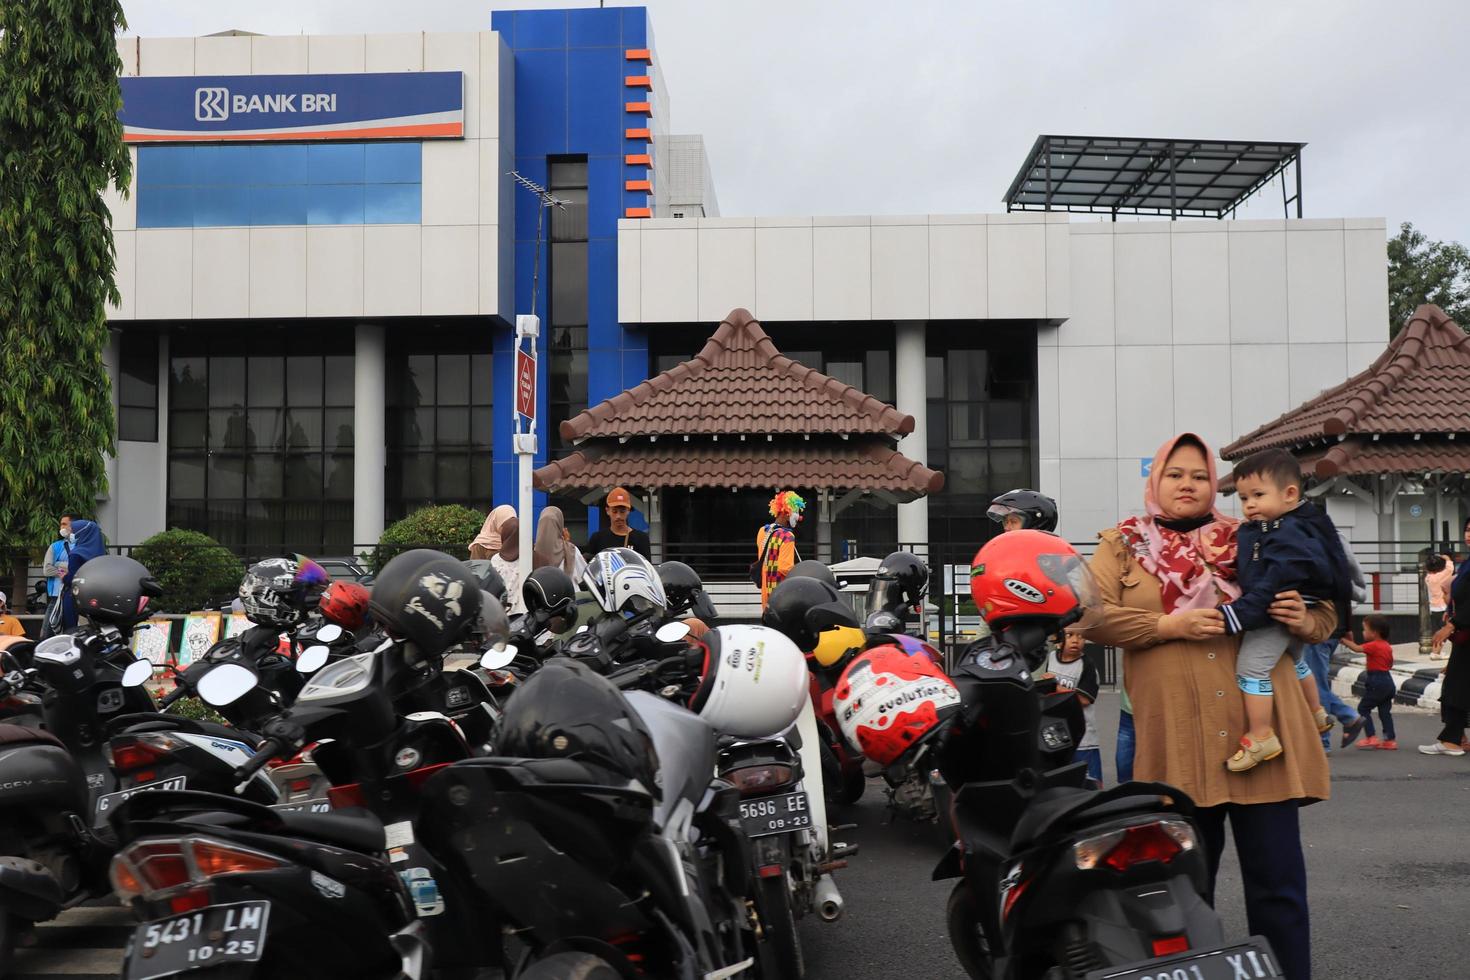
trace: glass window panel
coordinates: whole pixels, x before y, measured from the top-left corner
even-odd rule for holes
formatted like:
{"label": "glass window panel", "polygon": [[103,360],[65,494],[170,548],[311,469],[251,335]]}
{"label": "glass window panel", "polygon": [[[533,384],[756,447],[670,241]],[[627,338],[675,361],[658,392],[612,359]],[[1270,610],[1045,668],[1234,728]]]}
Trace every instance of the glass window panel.
{"label": "glass window panel", "polygon": [[353,455],[349,452],[329,454],[326,458],[326,470],[327,474],[325,490],[326,497],[332,499],[353,499]]}
{"label": "glass window panel", "polygon": [[331,355],[323,358],[323,368],[325,376],[325,404],[332,406],[351,406],[354,402],[354,361],[352,355]]}
{"label": "glass window panel", "polygon": [[232,408],[210,410],[210,446],[211,450],[228,449],[251,449],[256,447],[256,439],[244,409]]}
{"label": "glass window panel", "polygon": [[364,221],[370,224],[419,224],[421,216],[421,184],[374,184],[365,186],[365,198]]}
{"label": "glass window panel", "polygon": [[189,529],[202,529],[206,527],[207,515],[206,506],[202,500],[170,500],[167,510],[167,526]]}
{"label": "glass window panel", "polygon": [[313,185],[309,190],[306,222],[313,225],[364,224],[364,187],[358,184]]}
{"label": "glass window panel", "polygon": [[245,457],[241,455],[226,454],[217,452],[208,456],[208,497],[212,500],[216,500],[242,497],[244,492]]}
{"label": "glass window panel", "polygon": [[222,145],[201,145],[194,148],[193,157],[192,178],[186,182],[198,187],[242,186],[258,182],[250,152],[254,147]]}
{"label": "glass window panel", "polygon": [[434,497],[434,459],[431,453],[405,453],[402,458],[400,477],[401,483],[400,496],[408,500],[426,500]]}
{"label": "glass window panel", "polygon": [[365,158],[364,145],[360,143],[324,143],[307,146],[307,181],[312,184],[351,183],[363,183],[365,171]]}
{"label": "glass window panel", "polygon": [[990,456],[992,486],[995,488],[1027,486],[1030,482],[1029,454],[1025,449],[1016,448],[991,449]]}
{"label": "glass window panel", "polygon": [[157,442],[157,409],[121,406],[118,412],[118,439],[128,441]]}
{"label": "glass window panel", "polygon": [[821,370],[823,359],[821,352],[813,350],[798,350],[794,351],[781,351],[784,355],[806,367]]}
{"label": "glass window panel", "polygon": [[488,407],[476,407],[471,410],[471,445],[476,448],[487,449],[493,449],[493,408]]}
{"label": "glass window panel", "polygon": [[409,407],[434,404],[436,400],[435,391],[435,358],[432,354],[409,355],[407,362],[406,383],[403,404]]}
{"label": "glass window panel", "polygon": [[309,150],[313,148],[302,144],[262,144],[239,149],[247,149],[254,172],[251,178],[244,182],[260,185],[301,185],[308,182]]}
{"label": "glass window panel", "polygon": [[246,543],[251,551],[260,552],[274,552],[287,547],[297,547],[295,543],[288,544],[284,526],[279,516],[261,509],[249,511],[244,522],[244,534]]}
{"label": "glass window panel", "polygon": [[944,357],[928,356],[926,360],[926,397],[931,400],[945,398],[945,384]]}
{"label": "glass window panel", "polygon": [[556,242],[568,242],[585,241],[588,237],[588,190],[584,189],[557,189],[555,196],[568,203],[563,207],[551,209],[551,241]]}
{"label": "glass window panel", "polygon": [[170,497],[185,498],[203,498],[205,494],[205,480],[206,460],[204,456],[193,455],[189,456],[177,455],[171,458],[169,464],[169,482],[168,493]]}
{"label": "glass window panel", "polygon": [[250,188],[243,187],[195,187],[191,189],[192,201],[192,224],[196,227],[225,227],[246,226],[252,224]]}
{"label": "glass window panel", "polygon": [[157,335],[150,331],[131,330],[123,333],[120,338],[119,379],[119,403],[124,406],[147,407],[157,407],[158,369],[158,352]]}
{"label": "glass window panel", "polygon": [[942,449],[949,444],[946,405],[941,402],[930,402],[927,406],[927,437],[931,456],[936,449]]}
{"label": "glass window panel", "polygon": [[986,439],[985,408],[984,403],[974,403],[963,402],[949,404],[949,441],[955,445],[982,443]]}
{"label": "glass window panel", "polygon": [[174,449],[191,449],[204,450],[208,448],[207,433],[207,417],[205,411],[171,411],[169,415],[169,446]]}
{"label": "glass window panel", "polygon": [[654,373],[657,374],[672,369],[689,358],[685,356],[676,354],[657,355],[654,361]]}
{"label": "glass window panel", "polygon": [[1016,401],[995,401],[990,404],[990,433],[992,441],[1025,441],[1028,435],[1030,413],[1028,403]]}
{"label": "glass window panel", "polygon": [[324,412],[323,433],[323,446],[330,451],[346,449],[351,450],[354,444],[354,412],[350,409],[329,409]]}
{"label": "glass window panel", "polygon": [[439,355],[437,365],[438,405],[465,405],[470,402],[469,391],[470,384],[469,373],[470,365],[468,355],[452,354]]}
{"label": "glass window panel", "polygon": [[283,433],[283,410],[278,407],[272,408],[253,408],[247,411],[250,435],[254,441],[252,448],[276,450],[282,447]]}
{"label": "glass window panel", "polygon": [[196,146],[139,146],[138,151],[138,184],[140,188],[162,185],[185,185],[193,183],[193,162]]}
{"label": "glass window panel", "polygon": [[436,499],[442,501],[455,499],[467,501],[470,497],[470,476],[469,457],[462,455],[441,455],[436,457],[437,476]]}
{"label": "glass window panel", "polygon": [[322,378],[323,370],[323,359],[316,356],[288,356],[286,360],[286,404],[291,405],[321,405],[323,396]]}
{"label": "glass window panel", "polygon": [[246,495],[253,498],[280,498],[283,494],[283,470],[282,457],[273,453],[268,454],[255,454],[249,458],[247,467]]}
{"label": "glass window panel", "polygon": [[285,428],[286,440],[286,448],[290,450],[315,449],[322,447],[322,410],[309,408],[293,407],[289,412]]}
{"label": "glass window panel", "polygon": [[588,184],[588,165],[585,159],[555,160],[549,163],[549,188],[560,191],[578,188],[586,188]]}
{"label": "glass window panel", "polygon": [[861,361],[847,361],[829,360],[826,365],[826,374],[835,379],[849,385],[862,389],[863,385],[863,365]]}
{"label": "glass window panel", "polygon": [[893,367],[891,351],[885,350],[868,350],[865,355],[866,365],[864,390],[875,397],[890,404],[894,403]]}
{"label": "glass window panel", "polygon": [[322,491],[322,470],[320,453],[290,454],[285,456],[284,485],[284,496],[309,500],[319,498]]}
{"label": "glass window panel", "polygon": [[949,350],[946,360],[948,372],[947,377],[947,397],[954,400],[982,400],[986,397],[987,385],[987,350]]}
{"label": "glass window panel", "polygon": [[470,410],[466,408],[439,408],[437,414],[437,422],[436,445],[441,446],[465,446],[469,445],[470,429]]}
{"label": "glass window panel", "polygon": [[493,389],[493,363],[491,354],[472,354],[470,367],[472,396],[473,403],[477,405],[488,405],[492,403]]}
{"label": "glass window panel", "polygon": [[175,357],[170,359],[170,409],[204,408],[207,403],[207,360],[203,357]]}
{"label": "glass window panel", "polygon": [[415,408],[399,409],[399,444],[406,447],[429,447],[433,445],[435,436],[434,421],[434,410],[431,405]]}
{"label": "glass window panel", "polygon": [[190,227],[194,226],[193,201],[193,189],[188,187],[159,186],[155,187],[140,187],[137,200],[137,222],[139,227],[147,228],[164,227]]}
{"label": "glass window panel", "polygon": [[553,327],[582,325],[588,323],[588,264],[587,243],[552,244],[550,321]]}
{"label": "glass window panel", "polygon": [[421,183],[421,144],[417,142],[369,143],[365,149],[365,182],[370,183]]}
{"label": "glass window panel", "polygon": [[471,493],[474,500],[479,501],[488,501],[493,493],[493,456],[488,452],[475,454],[470,457],[471,483]]}
{"label": "glass window panel", "polygon": [[244,530],[244,503],[238,499],[210,500],[207,507],[209,534],[226,547],[240,548],[246,545]]}
{"label": "glass window panel", "polygon": [[250,223],[257,225],[293,225],[306,223],[307,201],[307,188],[302,185],[284,185],[280,186],[258,186],[251,188],[251,202]]}
{"label": "glass window panel", "polygon": [[276,356],[248,358],[248,383],[247,392],[251,405],[278,406],[283,403],[284,364],[282,358]]}
{"label": "glass window panel", "polygon": [[322,551],[326,553],[345,553],[353,550],[355,545],[352,539],[353,529],[353,520],[324,520],[321,525],[323,534]]}
{"label": "glass window panel", "polygon": [[945,474],[947,487],[952,487],[958,492],[970,492],[990,486],[989,475],[988,450],[977,449],[951,448],[948,454],[948,468]]}

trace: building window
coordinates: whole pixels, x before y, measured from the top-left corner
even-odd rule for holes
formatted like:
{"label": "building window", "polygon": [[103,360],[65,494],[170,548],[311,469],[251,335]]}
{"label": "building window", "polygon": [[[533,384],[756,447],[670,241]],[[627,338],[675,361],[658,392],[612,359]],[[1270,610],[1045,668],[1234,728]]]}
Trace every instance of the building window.
{"label": "building window", "polygon": [[[549,166],[549,191],[567,205],[552,210],[549,279],[548,394],[548,448],[551,458],[559,458],[573,451],[573,446],[560,438],[560,423],[586,410],[588,399],[588,205],[587,161],[583,158],[551,159]],[[561,508],[575,540],[585,540],[587,532],[587,510],[575,495],[554,495],[549,502]]]}
{"label": "building window", "polygon": [[167,513],[169,525],[199,530],[250,557],[299,551],[311,554],[346,553],[352,546],[354,357],[350,328],[249,323],[212,323],[209,327],[181,330],[172,336],[170,350]]}
{"label": "building window", "polygon": [[128,330],[121,333],[119,340],[118,403],[118,440],[156,442],[158,438],[158,400],[159,350],[157,333],[146,330]]}
{"label": "building window", "polygon": [[196,145],[141,146],[138,151],[137,226],[146,228],[275,225],[418,224],[421,217],[422,149],[418,142]]}
{"label": "building window", "polygon": [[492,336],[488,328],[416,324],[388,331],[387,454],[385,501],[387,519],[391,522],[425,506],[458,504],[484,510],[492,496],[493,422]]}

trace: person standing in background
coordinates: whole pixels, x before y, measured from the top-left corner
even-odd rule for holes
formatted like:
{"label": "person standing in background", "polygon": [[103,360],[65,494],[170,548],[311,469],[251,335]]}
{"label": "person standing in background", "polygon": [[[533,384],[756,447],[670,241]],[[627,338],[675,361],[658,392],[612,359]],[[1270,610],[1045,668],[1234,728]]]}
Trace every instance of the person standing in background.
{"label": "person standing in background", "polygon": [[651,560],[651,542],[647,533],[631,527],[628,523],[632,513],[632,502],[630,493],[622,487],[612,489],[605,500],[605,511],[609,519],[609,527],[600,530],[589,537],[588,554],[593,555],[610,548],[628,547],[633,549],[646,559]]}
{"label": "person standing in background", "polygon": [[793,565],[799,560],[795,540],[795,530],[802,519],[806,503],[804,499],[793,491],[779,491],[768,504],[768,512],[774,520],[760,528],[756,536],[757,562],[756,573],[761,591],[762,610],[766,607],[771,593],[786,577]]}
{"label": "person standing in background", "polygon": [[0,592],[0,636],[26,636],[25,631],[19,619],[9,613],[7,596],[4,592]]}
{"label": "person standing in background", "polygon": [[63,582],[68,571],[72,534],[71,524],[73,515],[68,513],[61,516],[59,523],[59,538],[48,546],[43,563],[43,571],[46,581],[48,600],[40,636],[43,640],[56,631],[62,621],[59,609]]}
{"label": "person standing in background", "polygon": [[1072,691],[1083,707],[1086,727],[1075,751],[1074,761],[1086,762],[1088,775],[1099,789],[1103,786],[1102,762],[1095,722],[1095,703],[1100,687],[1099,677],[1095,666],[1084,657],[1085,642],[1082,630],[1072,627],[1067,629],[1061,649],[1049,652],[1040,679],[1055,678],[1059,691]]}
{"label": "person standing in background", "polygon": [[[1451,642],[1451,652],[1444,668],[1439,700],[1443,728],[1435,742],[1419,746],[1418,751],[1426,755],[1463,756],[1465,732],[1470,714],[1470,559],[1462,563],[1450,586],[1450,604],[1446,621],[1432,637],[1432,646],[1437,649],[1447,641]],[[1465,542],[1470,547],[1470,518],[1461,527]]]}
{"label": "person standing in background", "polygon": [[70,525],[71,535],[66,571],[63,577],[60,596],[62,628],[65,632],[74,629],[78,622],[78,615],[71,592],[71,583],[87,561],[105,553],[105,542],[100,528],[95,522],[71,515]]}
{"label": "person standing in background", "polygon": [[[1426,571],[1424,576],[1429,607],[1431,628],[1437,631],[1443,624],[1449,601],[1449,587],[1455,575],[1455,568],[1452,560],[1446,555],[1430,555],[1426,561]],[[1435,646],[1430,653],[1430,660],[1444,659],[1441,646]]]}

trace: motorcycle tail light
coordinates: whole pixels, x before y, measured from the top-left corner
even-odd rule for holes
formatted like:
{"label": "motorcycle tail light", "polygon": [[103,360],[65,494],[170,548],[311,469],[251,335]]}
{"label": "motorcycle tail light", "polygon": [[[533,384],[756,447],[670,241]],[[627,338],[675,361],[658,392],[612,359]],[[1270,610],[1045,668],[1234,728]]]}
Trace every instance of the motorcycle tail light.
{"label": "motorcycle tail light", "polygon": [[182,840],[172,839],[168,840],[146,840],[126,848],[114,862],[114,868],[119,867],[119,861],[125,861],[132,874],[132,880],[143,887],[137,889],[141,894],[148,895],[189,883],[191,876]]}
{"label": "motorcycle tail light", "polygon": [[141,895],[145,890],[145,886],[140,880],[134,870],[126,860],[120,856],[115,856],[110,863],[109,876],[115,893],[124,904]]}
{"label": "motorcycle tail light", "polygon": [[757,794],[788,784],[792,778],[792,767],[784,765],[765,765],[732,770],[723,775],[736,786],[742,796]]}
{"label": "motorcycle tail light", "polygon": [[334,809],[366,806],[366,801],[360,784],[348,784],[340,786],[333,786],[328,791],[328,799]]}
{"label": "motorcycle tail light", "polygon": [[[217,875],[266,871],[289,867],[287,862],[268,854],[205,838],[146,839],[126,847],[111,861],[110,878],[117,895],[125,902],[139,896],[150,898],[161,893],[204,884]],[[209,889],[196,887],[187,893],[174,895],[171,899],[175,912],[188,911],[209,903]]]}
{"label": "motorcycle tail light", "polygon": [[314,780],[310,778],[303,778],[289,781],[288,786],[289,791],[293,793],[305,792],[312,787]]}
{"label": "motorcycle tail light", "polygon": [[193,889],[170,898],[170,909],[173,914],[181,914],[209,906],[211,899],[210,891],[207,887]]}
{"label": "motorcycle tail light", "polygon": [[285,862],[269,854],[241,848],[206,839],[195,839],[191,841],[196,880],[206,879],[217,875],[266,871],[287,867]]}
{"label": "motorcycle tail light", "polygon": [[1190,945],[1187,936],[1181,934],[1153,940],[1151,944],[1152,956],[1157,957],[1189,951]]}
{"label": "motorcycle tail light", "polygon": [[1198,845],[1193,829],[1186,821],[1170,819],[1152,822],[1124,828],[1078,841],[1073,846],[1076,867],[1081,870],[1092,870],[1104,867],[1122,873],[1135,865],[1151,862],[1168,863],[1181,854],[1194,849]]}
{"label": "motorcycle tail light", "polygon": [[758,877],[763,878],[770,878],[779,877],[783,874],[785,869],[780,865],[765,865],[758,869]]}
{"label": "motorcycle tail light", "polygon": [[166,759],[172,752],[189,747],[189,743],[170,735],[156,733],[122,736],[112,739],[104,749],[104,753],[110,766],[117,771],[127,773],[155,766]]}

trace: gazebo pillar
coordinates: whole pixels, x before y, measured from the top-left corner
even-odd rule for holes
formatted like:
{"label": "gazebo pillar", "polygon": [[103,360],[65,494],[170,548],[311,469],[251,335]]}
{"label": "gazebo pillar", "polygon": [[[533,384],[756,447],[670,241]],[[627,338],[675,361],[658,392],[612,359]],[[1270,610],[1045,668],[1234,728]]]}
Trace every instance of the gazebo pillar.
{"label": "gazebo pillar", "polygon": [[829,490],[824,488],[818,491],[818,528],[817,559],[824,564],[831,565],[833,560],[832,541],[832,528],[833,518],[831,494]]}
{"label": "gazebo pillar", "polygon": [[646,513],[649,525],[651,561],[657,564],[664,562],[665,546],[665,527],[662,512],[662,488],[648,488],[647,507]]}
{"label": "gazebo pillar", "polygon": [[[900,440],[898,448],[906,457],[927,466],[927,412],[926,321],[895,321],[895,406],[899,412],[914,418],[914,430]],[[897,510],[897,534],[900,547],[909,548],[927,558],[929,532],[929,512],[927,495],[900,505]]]}

